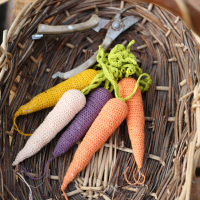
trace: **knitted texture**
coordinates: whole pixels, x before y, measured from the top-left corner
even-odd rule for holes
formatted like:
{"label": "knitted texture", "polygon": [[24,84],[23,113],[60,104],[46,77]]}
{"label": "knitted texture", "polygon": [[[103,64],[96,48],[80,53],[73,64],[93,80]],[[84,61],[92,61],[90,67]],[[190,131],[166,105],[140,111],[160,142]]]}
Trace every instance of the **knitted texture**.
{"label": "knitted texture", "polygon": [[53,153],[53,156],[56,157],[60,156],[61,154],[66,152],[67,151],[82,138],[94,121],[103,107],[107,102],[108,100],[112,98],[112,94],[107,90],[103,88],[98,88],[95,90],[88,96],[86,104],[84,108],[78,113],[64,133],[63,133],[58,142]]}
{"label": "knitted texture", "polygon": [[[85,94],[88,94],[90,90],[95,88],[101,85],[102,82],[104,82],[104,88],[105,88],[111,92],[114,88],[115,90],[115,95],[116,93],[120,94],[119,90],[116,90],[117,81],[125,77],[128,77],[134,74],[135,74],[139,77],[142,73],[142,69],[140,68],[139,67],[136,61],[136,57],[131,53],[130,52],[130,46],[136,42],[133,40],[128,44],[127,49],[123,46],[124,45],[119,44],[114,47],[110,52],[111,53],[105,53],[104,50],[100,44],[98,53],[97,57],[97,61],[98,63],[95,67],[96,70],[96,68],[100,68],[101,69],[98,74],[88,87],[87,87],[81,91]],[[142,80],[139,79],[140,88],[142,92],[143,92],[147,91],[152,81],[149,75],[145,74],[146,78]],[[108,78],[108,74],[109,72],[109,76],[112,78]]]}
{"label": "knitted texture", "polygon": [[[133,91],[129,96],[125,98],[121,98],[120,91],[119,87],[113,75],[110,70],[110,66],[109,65],[105,63],[104,54],[104,49],[98,48],[102,50],[98,53],[97,58],[97,62],[100,63],[103,69],[104,75],[112,85],[114,89],[115,93],[115,97],[123,101],[127,101],[129,99],[133,96],[134,96],[141,81],[145,83],[144,85],[145,85],[144,91],[148,90],[152,81],[149,75],[145,73],[139,75],[139,76],[135,85],[135,87]],[[144,76],[146,76],[146,78],[142,80],[140,79]]]}
{"label": "knitted texture", "polygon": [[14,162],[13,161],[13,165],[16,165],[21,162],[25,159],[35,154],[55,137],[57,133],[63,129],[86,104],[86,99],[84,95],[78,90],[76,90],[72,89],[64,93],[62,97],[58,102],[54,108],[47,116],[42,124],[37,128],[33,134],[28,140],[25,146],[18,154]]}
{"label": "knitted texture", "polygon": [[72,162],[64,178],[63,185],[62,183],[61,190],[64,191],[68,184],[74,179],[77,174],[85,168],[96,151],[100,149],[101,147],[107,140],[110,136],[122,122],[124,120],[128,113],[128,108],[125,102],[115,98],[109,100],[103,108],[86,134],[82,142],[79,146],[75,154]]}
{"label": "knitted texture", "polygon": [[[144,145],[145,139],[145,135],[144,131],[145,121],[143,105],[142,97],[141,93],[140,88],[138,88],[134,96],[128,100],[126,101],[128,108],[129,111],[127,117],[126,117],[129,135],[131,142],[135,159],[139,169],[141,169],[143,164],[144,151],[145,149]],[[118,85],[120,89],[121,96],[124,98],[130,95],[134,89],[136,84],[136,80],[132,78],[123,78],[118,84]]]}
{"label": "knitted texture", "polygon": [[90,85],[91,82],[98,73],[98,72],[92,69],[88,69],[69,79],[55,86],[40,94],[36,96],[28,103],[20,107],[16,113],[14,115],[14,126],[17,131],[21,134],[24,135],[29,136],[32,134],[25,134],[19,130],[17,126],[15,121],[18,116],[23,115],[29,114],[49,107],[55,106],[58,101],[67,90],[74,89],[81,90],[86,87]]}

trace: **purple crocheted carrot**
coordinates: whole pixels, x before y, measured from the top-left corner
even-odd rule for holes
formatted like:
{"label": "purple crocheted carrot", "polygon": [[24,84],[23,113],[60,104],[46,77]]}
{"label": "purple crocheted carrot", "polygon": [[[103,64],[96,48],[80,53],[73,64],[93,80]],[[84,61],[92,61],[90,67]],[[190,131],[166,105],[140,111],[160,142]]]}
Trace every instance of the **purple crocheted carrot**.
{"label": "purple crocheted carrot", "polygon": [[58,142],[53,153],[53,156],[56,157],[60,156],[61,154],[66,152],[83,137],[96,118],[99,113],[108,100],[112,98],[112,94],[107,90],[103,88],[98,88],[95,90],[88,96],[86,104],[84,108],[77,115],[65,132],[63,133]]}
{"label": "purple crocheted carrot", "polygon": [[112,98],[112,94],[107,90],[103,88],[97,88],[88,96],[87,101],[85,106],[76,116],[66,130],[62,135],[59,140],[55,148],[53,153],[53,157],[48,160],[45,169],[44,174],[40,177],[36,178],[31,176],[24,167],[20,166],[17,167],[22,170],[28,176],[32,179],[37,180],[41,179],[45,175],[47,168],[49,162],[56,157],[57,157],[66,152],[83,137],[94,121],[98,115],[101,110],[107,102],[109,100]]}

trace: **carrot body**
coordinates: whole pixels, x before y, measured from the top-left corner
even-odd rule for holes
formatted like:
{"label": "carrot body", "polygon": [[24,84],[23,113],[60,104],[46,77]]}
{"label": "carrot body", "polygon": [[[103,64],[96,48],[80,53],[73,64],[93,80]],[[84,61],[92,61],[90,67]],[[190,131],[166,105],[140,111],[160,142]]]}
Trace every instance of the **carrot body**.
{"label": "carrot body", "polygon": [[55,157],[57,157],[66,152],[82,138],[88,130],[106,103],[112,98],[112,94],[107,90],[103,88],[97,88],[88,96],[87,101],[85,106],[76,116],[66,130],[61,136],[54,150],[53,155]]}
{"label": "carrot body", "polygon": [[[138,166],[138,169],[141,169],[143,164],[144,150],[145,150],[144,145],[145,139],[145,135],[144,131],[145,121],[143,105],[142,97],[141,92],[139,86],[135,94],[135,95],[128,100],[126,101],[128,108],[129,111],[127,117],[126,117],[129,135],[131,142],[135,159]],[[132,78],[123,78],[118,84],[122,98],[125,98],[131,94],[135,88],[136,80]]]}
{"label": "carrot body", "polygon": [[19,133],[23,135],[29,136],[32,134],[25,134],[19,130],[17,126],[15,121],[18,116],[23,115],[29,114],[46,108],[51,107],[56,105],[56,104],[65,92],[71,89],[74,89],[81,90],[90,85],[91,82],[95,77],[98,73],[97,71],[92,69],[88,69],[69,79],[57,85],[38,95],[34,97],[31,101],[24,105],[22,105],[14,115],[14,124],[15,128]]}
{"label": "carrot body", "polygon": [[61,190],[64,191],[68,184],[75,178],[77,174],[85,168],[96,151],[100,149],[101,147],[107,140],[110,136],[122,122],[124,120],[128,113],[128,108],[125,102],[122,101],[116,98],[112,98],[114,99],[109,100],[103,108],[86,134],[83,140],[77,150],[75,154],[72,162],[64,178],[63,185],[62,183]]}
{"label": "carrot body", "polygon": [[57,133],[63,129],[86,104],[86,99],[84,95],[78,90],[76,90],[72,89],[64,93],[62,97],[58,102],[52,111],[48,114],[43,123],[39,126],[28,140],[26,144],[23,149],[19,152],[14,162],[13,161],[13,165],[17,165],[18,164],[27,158],[30,157],[35,154],[55,137]]}

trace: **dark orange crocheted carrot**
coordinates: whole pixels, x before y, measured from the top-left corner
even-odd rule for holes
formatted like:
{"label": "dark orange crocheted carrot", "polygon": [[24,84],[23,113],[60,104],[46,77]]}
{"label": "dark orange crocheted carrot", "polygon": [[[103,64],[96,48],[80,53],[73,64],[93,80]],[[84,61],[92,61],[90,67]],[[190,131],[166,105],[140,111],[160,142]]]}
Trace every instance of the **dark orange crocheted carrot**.
{"label": "dark orange crocheted carrot", "polygon": [[[64,178],[63,185],[62,183],[61,189],[64,193],[64,191],[68,184],[75,178],[77,174],[85,168],[96,151],[100,149],[101,147],[115,130],[122,122],[126,117],[128,113],[128,108],[125,102],[122,101],[116,98],[112,98],[114,99],[109,100],[103,108],[99,114],[86,134],[86,135],[77,150],[75,154],[72,162]],[[65,193],[65,197],[67,200],[67,197]]]}
{"label": "dark orange crocheted carrot", "polygon": [[[135,182],[134,184],[130,183],[126,177],[126,171],[125,174],[125,178],[127,182],[128,183],[132,185],[136,184],[140,184],[144,183],[145,179],[144,175],[140,173],[141,167],[142,169],[145,146],[144,148],[145,136],[144,130],[145,122],[143,104],[141,92],[139,86],[135,94],[135,95],[128,100],[126,101],[128,108],[129,112],[126,118],[127,121],[128,131],[131,142],[136,163],[137,163],[139,174],[138,181],[136,181],[134,175],[133,176]],[[134,89],[136,84],[136,80],[132,78],[123,78],[118,84],[118,85],[120,89],[120,93],[122,98],[125,98],[132,94],[132,92]],[[140,176],[143,176],[143,181],[139,183]]]}

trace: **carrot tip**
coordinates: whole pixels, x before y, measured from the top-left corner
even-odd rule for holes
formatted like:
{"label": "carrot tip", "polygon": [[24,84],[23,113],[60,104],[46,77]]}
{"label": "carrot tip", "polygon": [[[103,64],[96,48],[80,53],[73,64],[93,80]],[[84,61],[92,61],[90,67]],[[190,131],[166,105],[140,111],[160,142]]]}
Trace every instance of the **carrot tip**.
{"label": "carrot tip", "polygon": [[19,129],[16,123],[16,118],[19,116],[14,116],[13,122],[14,126],[14,129],[20,133],[21,134],[25,136],[31,136],[33,134],[26,134],[19,130]]}
{"label": "carrot tip", "polygon": [[[128,166],[124,173],[124,177],[126,181],[128,184],[133,186],[134,185],[138,185],[136,184],[140,185],[144,184],[145,180],[145,175],[141,173],[140,168],[138,168],[138,169],[139,173],[138,171],[139,175],[138,180],[135,179],[135,171],[133,174],[133,178],[135,182],[136,183],[130,183],[132,182],[128,181],[126,173],[127,173],[129,167]],[[143,181],[141,182],[139,182],[141,177],[143,178]]]}
{"label": "carrot tip", "polygon": [[63,191],[62,191],[64,196],[66,200],[68,200],[67,194]]}

